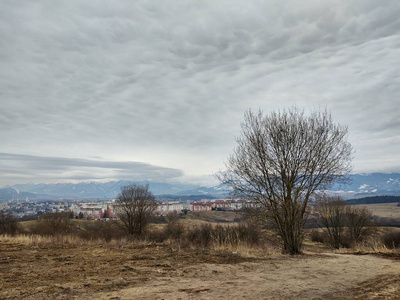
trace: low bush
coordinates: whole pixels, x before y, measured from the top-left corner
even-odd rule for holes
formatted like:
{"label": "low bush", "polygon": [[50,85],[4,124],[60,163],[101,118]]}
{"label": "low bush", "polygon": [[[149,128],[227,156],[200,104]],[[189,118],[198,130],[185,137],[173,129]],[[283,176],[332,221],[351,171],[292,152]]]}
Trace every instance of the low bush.
{"label": "low bush", "polygon": [[262,232],[260,227],[256,224],[247,222],[248,223],[240,223],[238,227],[238,229],[240,233],[240,240],[250,245],[258,245],[262,243]]}
{"label": "low bush", "polygon": [[382,241],[385,246],[390,249],[400,248],[400,232],[398,231],[392,231],[383,235],[381,238]]}
{"label": "low bush", "polygon": [[162,242],[168,239],[171,239],[177,241],[181,239],[185,232],[185,229],[183,225],[179,222],[180,218],[178,214],[176,213],[172,213],[165,216],[160,216],[166,221],[163,223],[167,223],[164,228],[163,230],[152,230],[148,232],[147,231],[146,238],[147,240],[155,242]]}
{"label": "low bush", "polygon": [[176,221],[172,222],[168,222],[165,227],[164,232],[166,237],[174,240],[178,240],[184,235],[185,231],[185,227],[180,223]]}
{"label": "low bush", "polygon": [[42,235],[63,235],[70,234],[73,230],[73,226],[70,218],[69,217],[69,213],[49,213],[42,216],[41,219],[31,228],[32,233]]}
{"label": "low bush", "polygon": [[165,230],[158,230],[154,229],[152,230],[148,230],[145,235],[145,240],[148,242],[162,243],[166,241],[168,238],[167,234],[166,234]]}
{"label": "low bush", "polygon": [[126,234],[121,230],[120,226],[117,226],[116,222],[112,221],[99,221],[91,221],[83,223],[78,227],[76,231],[76,235],[86,240],[93,240],[100,239],[109,242],[113,239],[121,239]]}
{"label": "low bush", "polygon": [[5,214],[2,211],[0,214],[0,234],[6,234],[15,235],[17,232],[19,228],[16,218],[15,218],[12,216]]}
{"label": "low bush", "polygon": [[333,248],[338,249],[342,247],[348,248],[353,247],[369,238],[369,237],[374,231],[374,221],[372,213],[367,208],[349,205],[339,197],[334,197],[325,195],[321,195],[314,201],[314,208],[317,214],[314,219],[316,224],[323,229],[324,237],[320,236],[315,230],[311,235],[311,239],[316,242],[322,242],[329,243]]}
{"label": "low bush", "polygon": [[232,226],[227,226],[217,225],[212,231],[212,236],[214,243],[220,246],[233,245],[237,245],[239,242],[240,238],[238,229]]}
{"label": "low bush", "polygon": [[325,241],[325,235],[324,233],[317,230],[312,230],[310,233],[310,238],[312,242],[320,243],[324,243]]}
{"label": "low bush", "polygon": [[211,244],[212,239],[212,235],[213,229],[211,224],[203,224],[199,227],[196,227],[188,230],[186,233],[186,239],[189,244],[198,246],[207,247]]}
{"label": "low bush", "polygon": [[374,221],[376,225],[376,226],[383,227],[400,227],[400,219],[398,218],[394,218],[384,217],[374,216]]}
{"label": "low bush", "polygon": [[203,247],[207,247],[213,244],[217,246],[236,246],[240,244],[255,245],[260,245],[262,238],[261,230],[259,226],[253,224],[247,223],[237,225],[231,226],[216,225],[214,227],[209,224],[203,224],[199,227],[196,227],[187,231],[186,234],[186,239],[188,243],[194,245]]}

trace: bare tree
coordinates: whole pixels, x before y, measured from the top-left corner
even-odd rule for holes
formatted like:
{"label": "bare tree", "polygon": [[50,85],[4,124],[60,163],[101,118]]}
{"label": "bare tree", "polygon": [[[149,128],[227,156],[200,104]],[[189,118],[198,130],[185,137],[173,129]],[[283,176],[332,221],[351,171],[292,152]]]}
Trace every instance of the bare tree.
{"label": "bare tree", "polygon": [[19,228],[16,218],[10,215],[6,214],[2,211],[0,211],[0,234],[6,234],[15,235],[17,232]]}
{"label": "bare tree", "polygon": [[346,219],[348,234],[350,238],[351,243],[355,243],[360,242],[368,235],[369,230],[373,224],[373,217],[371,213],[368,209],[364,207],[352,206],[347,206],[345,211],[346,215]]}
{"label": "bare tree", "polygon": [[346,203],[344,200],[337,196],[336,197],[332,196],[322,195],[324,196],[318,197],[314,205],[314,208],[318,214],[316,219],[319,226],[325,229],[328,237],[331,244],[334,248],[339,249],[342,243],[342,240],[346,224]]}
{"label": "bare tree", "polygon": [[217,177],[226,184],[232,187],[237,195],[253,199],[267,212],[266,217],[272,219],[283,242],[283,251],[292,254],[300,253],[303,239],[303,226],[307,216],[306,212],[309,199],[317,189],[326,189],[336,181],[344,178],[351,168],[352,147],[347,141],[347,128],[333,123],[331,116],[327,111],[315,111],[309,117],[295,107],[281,112],[273,112],[265,117],[261,110],[256,114],[250,110],[245,113],[245,120],[241,125],[243,133],[236,139],[238,144],[226,164],[227,171],[218,173]]}
{"label": "bare tree", "polygon": [[114,204],[114,209],[120,221],[123,228],[128,235],[138,237],[142,235],[149,224],[152,217],[157,208],[157,204],[153,195],[149,190],[149,185],[142,186],[140,185],[130,185],[132,186],[123,187],[121,192]]}

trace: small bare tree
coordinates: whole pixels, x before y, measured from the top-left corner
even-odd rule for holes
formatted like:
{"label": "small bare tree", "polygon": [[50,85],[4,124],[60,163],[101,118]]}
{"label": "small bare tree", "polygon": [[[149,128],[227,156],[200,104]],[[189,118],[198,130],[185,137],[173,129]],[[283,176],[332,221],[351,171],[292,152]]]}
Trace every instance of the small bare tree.
{"label": "small bare tree", "polygon": [[347,206],[345,211],[346,217],[346,222],[348,233],[351,243],[357,243],[362,241],[368,234],[370,229],[373,224],[373,217],[371,213],[368,209],[364,207],[352,206]]}
{"label": "small bare tree", "polygon": [[8,214],[5,214],[2,210],[0,213],[0,234],[7,234],[14,235],[17,233],[19,225],[18,227],[18,224],[16,218]]}
{"label": "small bare tree", "polygon": [[138,237],[142,235],[149,224],[152,216],[153,216],[157,208],[157,204],[153,195],[149,190],[149,185],[142,186],[140,185],[130,185],[132,186],[123,187],[121,193],[118,197],[113,206],[116,213],[121,223],[122,227],[128,235]]}
{"label": "small bare tree", "polygon": [[266,213],[265,217],[272,219],[283,242],[283,251],[292,254],[300,253],[303,239],[303,226],[307,216],[307,205],[310,198],[317,189],[326,189],[336,181],[342,179],[350,170],[352,147],[347,141],[347,128],[333,123],[331,116],[327,111],[317,111],[308,116],[296,108],[279,112],[273,112],[265,117],[261,111],[256,114],[249,110],[245,114],[245,119],[241,126],[243,131],[237,139],[237,146],[226,164],[227,171],[218,173],[217,177],[224,183],[232,187],[236,194],[242,197],[247,197],[258,203]]}
{"label": "small bare tree", "polygon": [[325,229],[328,237],[331,244],[334,248],[339,249],[342,243],[342,240],[346,224],[346,202],[336,195],[336,197],[324,195],[319,197],[318,197],[314,205],[314,209],[318,214],[316,220],[319,226]]}

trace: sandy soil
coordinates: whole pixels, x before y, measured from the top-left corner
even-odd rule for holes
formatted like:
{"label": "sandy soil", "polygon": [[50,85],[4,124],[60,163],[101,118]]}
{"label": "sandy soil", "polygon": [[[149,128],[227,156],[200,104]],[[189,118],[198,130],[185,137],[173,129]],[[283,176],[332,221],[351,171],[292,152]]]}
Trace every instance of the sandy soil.
{"label": "sandy soil", "polygon": [[168,245],[126,245],[120,248],[103,246],[60,246],[54,245],[36,246],[0,241],[0,299],[7,299],[347,299],[400,299],[400,261],[398,256],[392,258],[367,255],[336,254],[332,253],[316,254],[311,253],[295,257],[278,255],[265,258],[243,258],[236,254],[198,250],[173,251]]}

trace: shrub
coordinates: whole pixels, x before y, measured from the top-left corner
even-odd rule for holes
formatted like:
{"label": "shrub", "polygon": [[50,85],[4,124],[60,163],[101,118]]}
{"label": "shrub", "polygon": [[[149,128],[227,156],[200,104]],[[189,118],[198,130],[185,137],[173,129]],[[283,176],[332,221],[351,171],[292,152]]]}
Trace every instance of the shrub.
{"label": "shrub", "polygon": [[346,210],[346,202],[338,196],[333,196],[323,195],[318,197],[314,204],[314,208],[318,214],[315,220],[320,228],[324,228],[327,238],[332,247],[338,249],[342,246],[343,241],[344,228],[346,224],[347,217]]}
{"label": "shrub", "polygon": [[185,231],[185,229],[183,225],[179,222],[180,219],[178,214],[176,213],[170,213],[164,218],[168,222],[167,223],[164,229],[164,234],[166,239],[170,238],[171,239],[176,240],[180,240],[183,235]]}
{"label": "shrub", "polygon": [[86,240],[92,240],[101,239],[109,242],[113,239],[119,239],[123,237],[124,233],[119,226],[118,227],[114,221],[90,221],[81,224],[83,225],[79,227],[77,233],[78,236]]}
{"label": "shrub", "polygon": [[0,214],[0,234],[6,234],[15,235],[17,232],[19,228],[18,229],[18,224],[16,218],[12,216],[6,214],[2,212]]}
{"label": "shrub", "polygon": [[62,235],[71,233],[73,228],[71,220],[69,217],[69,213],[50,213],[43,215],[36,225],[32,229],[32,233],[43,235]]}
{"label": "shrub", "polygon": [[170,238],[175,240],[179,240],[183,235],[185,231],[185,229],[183,225],[181,223],[177,222],[168,222],[165,227],[164,232],[167,238]]}
{"label": "shrub", "polygon": [[169,223],[175,223],[179,221],[180,220],[179,215],[175,212],[171,213],[170,213],[165,216],[166,221]]}
{"label": "shrub", "polygon": [[351,244],[355,244],[360,242],[366,239],[372,232],[371,228],[374,224],[373,221],[373,217],[371,213],[367,208],[363,207],[351,206],[347,206],[345,212],[346,221],[347,229],[347,234]]}
{"label": "shrub", "polygon": [[240,239],[250,245],[258,245],[261,243],[262,237],[262,232],[260,226],[254,223],[248,222],[246,223],[240,223],[238,227],[239,233],[240,231]]}
{"label": "shrub", "polygon": [[165,230],[148,230],[145,235],[145,239],[149,242],[161,243],[165,242],[168,238],[168,237],[166,234]]}
{"label": "shrub", "polygon": [[316,242],[327,242],[334,248],[338,249],[341,247],[351,247],[365,240],[373,231],[373,217],[370,211],[366,208],[347,205],[347,203],[339,197],[335,197],[324,195],[322,195],[315,200],[314,208],[317,213],[315,220],[316,224],[321,228],[323,228],[326,238],[321,237],[318,233],[314,231],[311,236],[311,239]]}
{"label": "shrub", "polygon": [[231,226],[227,226],[217,225],[212,231],[212,237],[214,242],[218,245],[237,245],[239,242],[239,232],[236,228]]}
{"label": "shrub", "polygon": [[163,224],[167,223],[167,220],[165,216],[161,215],[155,215],[153,216],[152,216],[150,220],[152,222],[150,223],[157,224]]}
{"label": "shrub", "polygon": [[324,237],[324,233],[322,233],[317,230],[312,230],[310,234],[310,238],[312,242],[320,243],[324,243],[325,241]]}
{"label": "shrub", "polygon": [[204,247],[208,247],[210,244],[212,240],[212,235],[213,229],[211,224],[203,224],[199,227],[196,227],[187,231],[186,237],[187,241],[191,244]]}
{"label": "shrub", "polygon": [[383,244],[388,248],[392,249],[396,248],[400,248],[400,232],[399,232],[392,231],[385,234],[381,237]]}
{"label": "shrub", "polygon": [[186,238],[188,243],[198,246],[207,247],[211,245],[212,243],[219,246],[236,246],[241,243],[252,245],[259,245],[261,242],[261,231],[260,227],[254,224],[247,223],[243,223],[236,226],[229,226],[217,225],[213,227],[209,224],[204,224],[199,227],[194,228],[190,230],[186,233]]}
{"label": "shrub", "polygon": [[400,227],[400,221],[398,218],[382,217],[378,216],[374,216],[374,221],[376,225],[376,226],[383,227]]}

